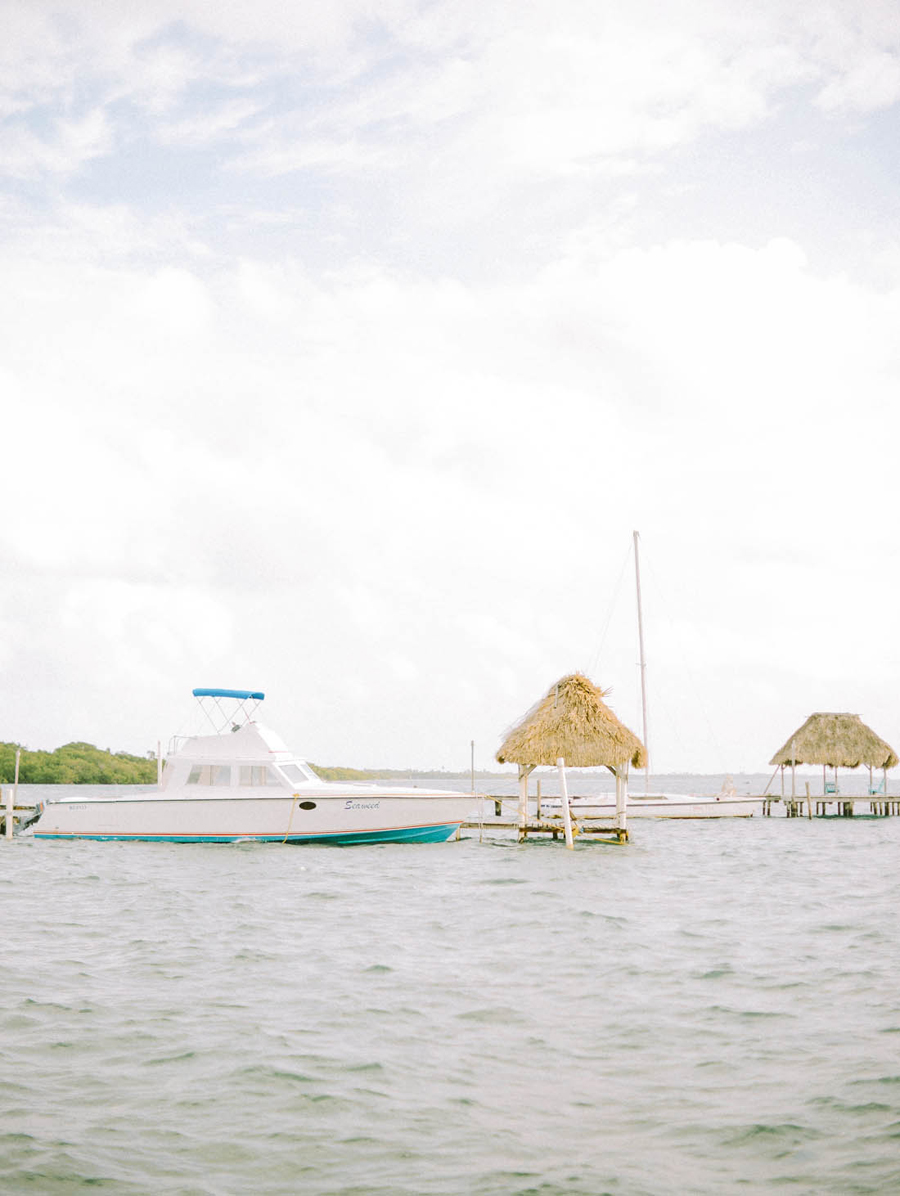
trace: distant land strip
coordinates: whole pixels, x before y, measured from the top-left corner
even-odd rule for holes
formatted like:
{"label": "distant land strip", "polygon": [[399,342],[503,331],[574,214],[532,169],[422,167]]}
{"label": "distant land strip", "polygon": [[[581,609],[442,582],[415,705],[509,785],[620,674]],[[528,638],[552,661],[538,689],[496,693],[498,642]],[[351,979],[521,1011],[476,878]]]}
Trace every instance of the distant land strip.
{"label": "distant land strip", "polygon": [[[141,757],[122,752],[114,753],[108,749],[103,750],[85,742],[74,742],[51,751],[21,749],[19,782],[23,784],[154,784],[157,778],[157,765],[154,753]],[[12,784],[15,779],[15,755],[20,745],[0,742],[0,784]]]}
{"label": "distant land strip", "polygon": [[[331,781],[400,780],[416,778],[437,779],[469,779],[472,775],[471,770],[457,771],[438,769],[416,769],[412,768],[400,769],[357,769],[339,766],[322,766],[309,762],[311,768],[323,779]],[[483,778],[516,775],[512,773],[491,772],[475,769],[474,778]]]}

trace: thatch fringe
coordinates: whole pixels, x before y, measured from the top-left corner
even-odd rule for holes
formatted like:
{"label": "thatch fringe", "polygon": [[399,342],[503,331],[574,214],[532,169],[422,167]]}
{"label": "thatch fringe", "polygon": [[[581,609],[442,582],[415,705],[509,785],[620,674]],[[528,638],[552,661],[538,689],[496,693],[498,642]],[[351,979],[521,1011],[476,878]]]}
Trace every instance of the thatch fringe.
{"label": "thatch fringe", "polygon": [[898,757],[891,747],[862,722],[859,714],[818,712],[811,715],[770,761],[771,765],[819,764],[834,767],[855,768],[862,765],[878,769],[891,768],[898,764]]}
{"label": "thatch fringe", "polygon": [[561,678],[547,693],[507,734],[495,758],[501,763],[514,762],[526,765],[553,765],[562,756],[568,767],[623,767],[627,762],[638,768],[644,767],[647,757],[643,744],[614,714],[602,699],[607,695],[582,674],[577,673]]}

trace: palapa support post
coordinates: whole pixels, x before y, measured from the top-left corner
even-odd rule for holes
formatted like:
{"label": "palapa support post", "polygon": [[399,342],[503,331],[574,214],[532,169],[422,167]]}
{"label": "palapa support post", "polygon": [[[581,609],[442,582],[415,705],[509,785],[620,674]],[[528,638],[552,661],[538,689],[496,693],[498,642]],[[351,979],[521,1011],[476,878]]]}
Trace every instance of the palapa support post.
{"label": "palapa support post", "polygon": [[571,813],[569,803],[565,767],[565,760],[560,756],[557,760],[557,767],[559,775],[561,800],[564,824],[566,847],[570,849],[574,848]]}
{"label": "palapa support post", "polygon": [[519,784],[519,831],[520,837],[525,837],[527,833],[528,807],[528,778],[535,766],[519,764],[518,768]]}
{"label": "palapa support post", "polygon": [[791,767],[792,771],[791,788],[791,795],[792,799],[796,799],[796,755],[795,742],[793,739],[791,746],[792,750]]}
{"label": "palapa support post", "polygon": [[616,785],[616,823],[618,831],[627,835],[627,775],[616,769],[614,773]]}

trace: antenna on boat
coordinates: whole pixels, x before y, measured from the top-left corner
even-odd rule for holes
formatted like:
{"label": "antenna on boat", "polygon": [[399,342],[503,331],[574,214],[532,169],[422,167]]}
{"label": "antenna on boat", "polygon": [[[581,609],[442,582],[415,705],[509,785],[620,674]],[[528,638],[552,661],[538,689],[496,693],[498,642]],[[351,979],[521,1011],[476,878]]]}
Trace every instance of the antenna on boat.
{"label": "antenna on boat", "polygon": [[637,609],[640,661],[641,697],[643,729],[643,741],[646,753],[645,776],[645,794],[649,793],[649,753],[647,707],[646,684],[646,663],[644,645],[640,571],[639,552],[639,533],[636,529],[633,533],[637,597]]}

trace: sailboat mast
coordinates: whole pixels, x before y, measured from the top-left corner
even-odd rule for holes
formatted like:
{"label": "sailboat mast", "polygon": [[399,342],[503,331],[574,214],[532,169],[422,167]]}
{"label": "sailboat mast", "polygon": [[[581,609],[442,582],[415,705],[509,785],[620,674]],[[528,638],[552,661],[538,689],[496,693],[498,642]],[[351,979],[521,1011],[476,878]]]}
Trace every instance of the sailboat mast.
{"label": "sailboat mast", "polygon": [[647,756],[647,761],[645,765],[645,793],[649,793],[649,755],[646,680],[646,664],[644,644],[639,553],[639,534],[637,530],[633,531],[637,600],[637,608],[640,662],[641,696],[643,731],[643,741]]}

